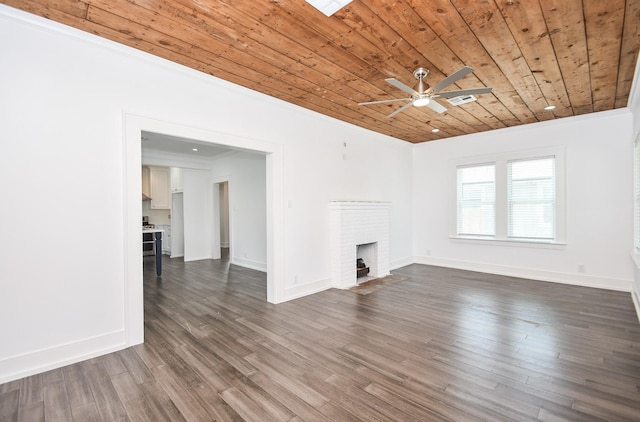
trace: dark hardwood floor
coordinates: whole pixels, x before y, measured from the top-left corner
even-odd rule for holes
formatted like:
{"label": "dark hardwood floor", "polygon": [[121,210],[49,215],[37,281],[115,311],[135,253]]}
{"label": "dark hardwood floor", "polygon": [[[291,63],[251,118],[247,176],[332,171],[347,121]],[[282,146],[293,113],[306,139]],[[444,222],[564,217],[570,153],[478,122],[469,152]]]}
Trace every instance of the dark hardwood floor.
{"label": "dark hardwood floor", "polygon": [[350,291],[331,290],[279,305],[266,303],[266,274],[229,265],[226,260],[183,263],[177,259],[165,259],[163,277],[157,280],[153,272],[153,258],[145,258],[145,344],[0,386],[0,421],[55,421],[457,421],[640,421],[640,328],[629,293],[591,289],[412,264],[393,273],[407,279],[364,296]]}

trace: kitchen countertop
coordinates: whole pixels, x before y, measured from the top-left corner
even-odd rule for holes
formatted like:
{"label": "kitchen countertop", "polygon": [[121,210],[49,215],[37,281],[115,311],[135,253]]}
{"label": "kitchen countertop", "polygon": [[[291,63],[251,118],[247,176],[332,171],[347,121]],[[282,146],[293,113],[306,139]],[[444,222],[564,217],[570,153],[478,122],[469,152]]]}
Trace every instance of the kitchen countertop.
{"label": "kitchen countertop", "polygon": [[160,232],[162,233],[166,230],[162,229],[155,228],[151,229],[147,228],[148,229],[143,228],[142,233],[155,233]]}

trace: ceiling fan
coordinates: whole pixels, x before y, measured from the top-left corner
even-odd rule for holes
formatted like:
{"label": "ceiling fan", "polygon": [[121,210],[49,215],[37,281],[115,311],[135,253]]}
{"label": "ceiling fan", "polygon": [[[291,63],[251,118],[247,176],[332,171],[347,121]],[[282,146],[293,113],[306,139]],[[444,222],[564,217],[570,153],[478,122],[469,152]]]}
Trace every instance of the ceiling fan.
{"label": "ceiling fan", "polygon": [[423,68],[418,68],[412,73],[418,82],[414,89],[393,78],[384,79],[386,82],[403,91],[411,95],[409,98],[374,101],[358,103],[358,105],[367,105],[393,102],[410,101],[408,103],[393,112],[386,117],[392,117],[408,108],[412,105],[418,107],[426,106],[439,113],[444,113],[447,109],[439,103],[433,100],[437,98],[450,98],[489,93],[493,89],[489,87],[442,92],[442,90],[468,74],[473,72],[473,68],[466,66],[431,87],[424,81],[430,70]]}

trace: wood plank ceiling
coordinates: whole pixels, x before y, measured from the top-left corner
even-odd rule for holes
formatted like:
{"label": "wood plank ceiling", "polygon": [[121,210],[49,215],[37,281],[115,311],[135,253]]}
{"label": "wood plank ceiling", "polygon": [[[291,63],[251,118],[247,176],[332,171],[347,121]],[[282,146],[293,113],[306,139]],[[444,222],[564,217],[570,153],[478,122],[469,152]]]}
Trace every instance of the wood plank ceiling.
{"label": "wood plank ceiling", "polygon": [[[640,43],[640,0],[355,0],[329,18],[302,0],[0,0],[0,2],[150,53],[280,99],[368,129],[413,143],[624,107],[628,99]],[[409,96],[385,82],[385,78],[395,78],[412,87],[416,82],[411,72],[420,66],[431,70],[426,81],[432,85],[466,65],[476,70],[447,89],[493,87],[492,93],[478,96],[478,101],[452,107],[445,99],[438,100],[449,110],[441,115],[425,107],[412,107],[391,118],[385,117],[403,103],[357,106],[360,102]],[[549,105],[557,106],[552,112],[543,109]]]}

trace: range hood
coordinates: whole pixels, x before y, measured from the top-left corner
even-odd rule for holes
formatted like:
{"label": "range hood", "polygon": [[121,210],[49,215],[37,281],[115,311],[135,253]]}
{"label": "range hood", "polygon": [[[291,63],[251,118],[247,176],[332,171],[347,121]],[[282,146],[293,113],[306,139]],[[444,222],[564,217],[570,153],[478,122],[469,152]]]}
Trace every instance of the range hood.
{"label": "range hood", "polygon": [[143,165],[142,170],[142,199],[143,201],[152,199],[150,195],[151,195],[150,182],[150,171],[149,167]]}

